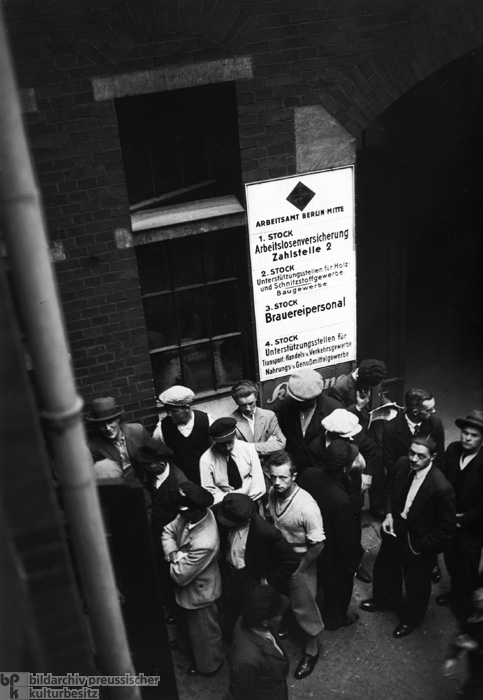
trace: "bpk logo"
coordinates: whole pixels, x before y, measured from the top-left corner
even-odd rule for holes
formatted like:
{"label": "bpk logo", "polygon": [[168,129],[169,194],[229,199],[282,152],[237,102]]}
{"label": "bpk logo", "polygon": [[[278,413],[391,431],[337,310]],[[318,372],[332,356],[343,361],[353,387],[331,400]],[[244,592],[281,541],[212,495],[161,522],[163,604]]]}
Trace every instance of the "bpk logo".
{"label": "bpk logo", "polygon": [[29,678],[29,674],[26,672],[2,672],[0,675],[0,700],[28,700],[29,696],[28,682]]}

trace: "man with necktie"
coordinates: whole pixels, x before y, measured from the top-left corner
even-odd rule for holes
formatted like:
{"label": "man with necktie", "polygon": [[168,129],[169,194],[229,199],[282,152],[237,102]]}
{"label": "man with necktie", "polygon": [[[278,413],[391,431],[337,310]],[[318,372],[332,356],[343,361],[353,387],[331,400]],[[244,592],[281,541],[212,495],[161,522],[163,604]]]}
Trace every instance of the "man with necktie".
{"label": "man with necktie", "polygon": [[[367,612],[391,609],[400,612],[400,621],[393,633],[394,638],[401,638],[410,634],[424,619],[431,591],[431,573],[435,555],[443,550],[450,540],[456,529],[455,495],[452,487],[439,469],[434,466],[437,450],[436,443],[431,436],[417,435],[412,438],[408,457],[402,457],[398,460],[394,481],[390,481],[386,490],[385,509],[386,516],[382,524],[382,543],[373,568],[373,597],[360,603],[360,608]],[[402,588],[404,578],[407,599],[402,605]]]}
{"label": "man with necktie", "polygon": [[239,492],[247,495],[254,501],[258,501],[266,492],[265,480],[259,458],[253,444],[240,441],[236,439],[236,419],[232,417],[223,417],[214,421],[208,430],[214,444],[200,457],[200,471],[201,485],[213,495],[215,506],[222,501],[226,493]]}

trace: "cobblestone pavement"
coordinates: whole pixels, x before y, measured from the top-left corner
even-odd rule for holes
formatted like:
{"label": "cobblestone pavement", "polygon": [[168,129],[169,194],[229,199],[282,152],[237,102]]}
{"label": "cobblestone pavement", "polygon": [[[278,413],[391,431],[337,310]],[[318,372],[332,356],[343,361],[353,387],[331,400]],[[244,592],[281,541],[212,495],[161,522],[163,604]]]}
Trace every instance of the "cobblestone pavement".
{"label": "cobblestone pavement", "polygon": [[[301,654],[301,641],[296,632],[285,644],[290,657],[289,694],[290,700],[403,700],[454,700],[464,678],[464,659],[460,662],[457,680],[444,679],[441,674],[442,661],[450,638],[456,629],[454,617],[449,609],[434,605],[434,599],[438,594],[448,589],[448,579],[441,555],[439,561],[443,574],[441,582],[434,586],[429,608],[423,625],[406,638],[395,640],[391,634],[398,621],[397,616],[391,612],[369,614],[357,609],[360,601],[371,596],[371,584],[364,584],[356,579],[351,609],[360,612],[360,620],[351,627],[332,632],[325,631],[319,636],[320,659],[312,675],[301,681],[295,681],[293,674]],[[213,678],[188,678],[185,672],[188,664],[186,659],[180,652],[174,652],[173,656],[178,685],[180,700],[222,700],[228,686],[228,664]],[[365,549],[363,564],[370,572],[379,547],[380,525],[364,510],[362,543]]]}

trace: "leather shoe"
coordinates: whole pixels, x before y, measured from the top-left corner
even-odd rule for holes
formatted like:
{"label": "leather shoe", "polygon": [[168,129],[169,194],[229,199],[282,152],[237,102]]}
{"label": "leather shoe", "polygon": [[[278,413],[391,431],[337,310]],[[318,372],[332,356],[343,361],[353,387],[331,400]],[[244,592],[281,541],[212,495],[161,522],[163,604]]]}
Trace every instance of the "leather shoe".
{"label": "leather shoe", "polygon": [[311,655],[304,653],[304,654],[295,671],[294,676],[296,679],[300,680],[310,675],[312,672],[319,658],[319,652],[315,655]]}
{"label": "leather shoe", "polygon": [[289,630],[287,629],[280,629],[278,632],[278,636],[281,640],[285,640],[288,639],[289,635]]}
{"label": "leather shoe", "polygon": [[372,582],[372,578],[370,574],[361,566],[360,565],[355,575],[357,579],[365,583],[369,583]]}
{"label": "leather shoe", "polygon": [[356,612],[352,612],[347,614],[342,626],[347,627],[353,624],[359,620],[359,616]]}
{"label": "leather shoe", "polygon": [[412,633],[415,627],[404,623],[399,623],[395,629],[392,636],[398,639],[405,637]]}
{"label": "leather shoe", "polygon": [[440,595],[436,597],[435,601],[438,606],[442,606],[449,607],[451,606],[451,594],[448,592]]}
{"label": "leather shoe", "polygon": [[432,569],[431,574],[431,579],[432,583],[438,583],[441,579],[441,572],[440,567],[437,565]]}
{"label": "leather shoe", "polygon": [[378,605],[374,600],[375,599],[368,599],[360,603],[359,608],[367,612],[371,613],[383,610],[383,608]]}

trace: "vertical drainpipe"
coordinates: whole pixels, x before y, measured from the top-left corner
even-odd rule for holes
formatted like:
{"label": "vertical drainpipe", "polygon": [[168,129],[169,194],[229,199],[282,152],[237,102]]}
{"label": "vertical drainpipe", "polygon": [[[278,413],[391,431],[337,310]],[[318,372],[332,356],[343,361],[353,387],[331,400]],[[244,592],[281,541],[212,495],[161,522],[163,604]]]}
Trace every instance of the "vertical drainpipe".
{"label": "vertical drainpipe", "polygon": [[[48,244],[39,197],[22,122],[16,83],[7,40],[7,33],[3,15],[0,9],[0,177],[0,223],[6,244],[14,282],[42,404],[42,416],[50,428],[56,467],[64,498],[65,506],[90,615],[90,622],[101,675],[115,675],[134,674],[106,540],[95,482],[86,443],[82,419],[82,401],[76,390],[61,310],[49,257]],[[108,688],[110,698],[122,700],[139,700],[141,696],[136,686]]]}

